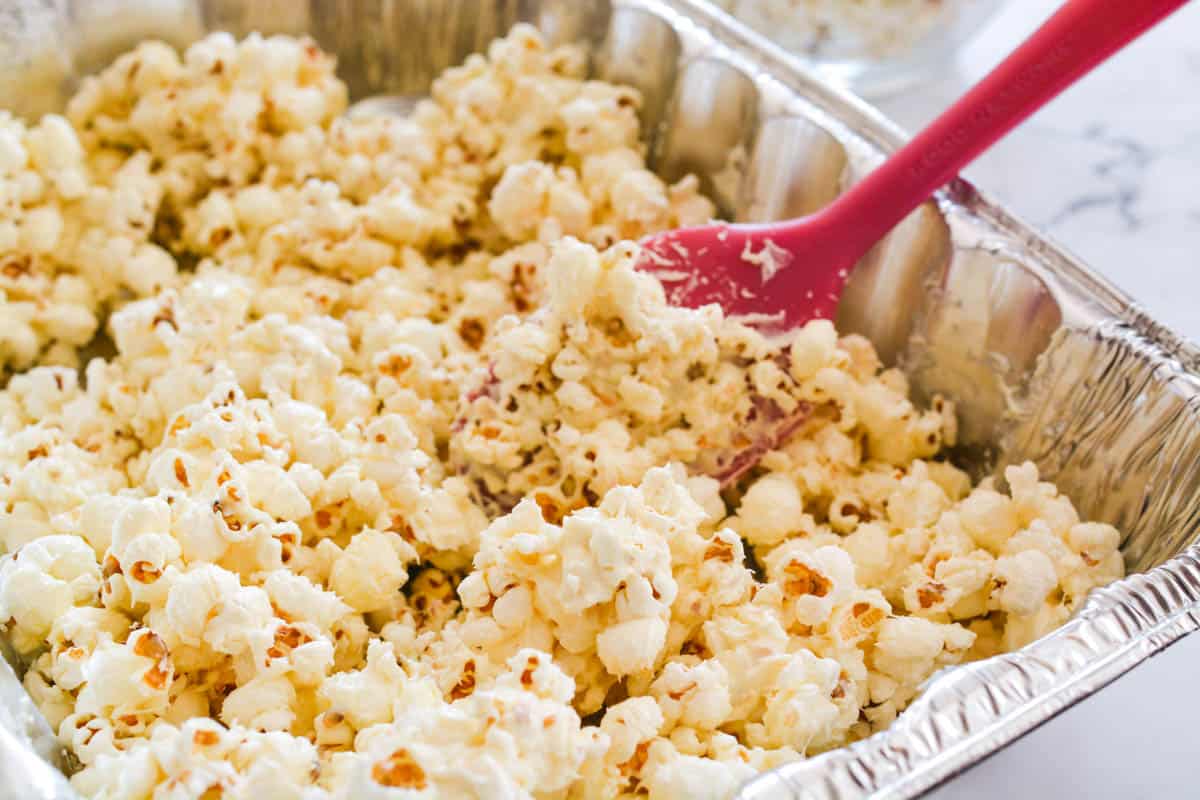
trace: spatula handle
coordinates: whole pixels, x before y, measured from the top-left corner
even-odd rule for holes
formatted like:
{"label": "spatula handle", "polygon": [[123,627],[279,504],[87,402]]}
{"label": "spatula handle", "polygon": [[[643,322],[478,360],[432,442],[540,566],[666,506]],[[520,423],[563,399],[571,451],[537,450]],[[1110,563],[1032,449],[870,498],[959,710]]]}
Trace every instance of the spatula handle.
{"label": "spatula handle", "polygon": [[832,227],[852,233],[853,241],[842,240],[847,247],[860,246],[859,257],[901,220],[989,146],[1085,74],[1182,5],[1188,0],[1069,0],[1049,20],[986,77],[906,145],[819,215]]}

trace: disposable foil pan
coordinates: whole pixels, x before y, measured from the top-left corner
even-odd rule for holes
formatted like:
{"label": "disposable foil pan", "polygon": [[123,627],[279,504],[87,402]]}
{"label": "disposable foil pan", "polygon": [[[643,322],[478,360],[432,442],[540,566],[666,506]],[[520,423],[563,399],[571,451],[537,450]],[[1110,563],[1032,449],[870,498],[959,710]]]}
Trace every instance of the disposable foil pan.
{"label": "disposable foil pan", "polygon": [[[856,269],[840,314],[839,327],[871,337],[886,361],[902,365],[919,397],[941,392],[955,399],[961,414],[959,461],[979,476],[1013,461],[1031,459],[1073,499],[1084,516],[1115,523],[1125,534],[1123,549],[1132,576],[1096,593],[1067,625],[1018,652],[942,672],[891,728],[860,743],[763,774],[742,789],[742,798],[911,798],[1056,714],[1200,625],[1200,563],[1192,545],[1200,516],[1199,352],[1140,311],[1130,298],[960,180],[908,218]],[[668,178],[695,171],[726,214],[739,219],[776,219],[818,209],[902,140],[899,131],[862,103],[814,81],[783,52],[695,0],[78,0],[0,0],[0,105],[30,115],[61,108],[78,75],[94,70],[139,39],[154,36],[182,45],[210,30],[309,33],[339,57],[339,70],[355,97],[420,95],[434,76],[522,20],[537,24],[553,41],[581,41],[588,46],[595,75],[641,88],[653,167]],[[0,663],[0,798],[74,798],[60,771],[62,752],[7,665]]]}

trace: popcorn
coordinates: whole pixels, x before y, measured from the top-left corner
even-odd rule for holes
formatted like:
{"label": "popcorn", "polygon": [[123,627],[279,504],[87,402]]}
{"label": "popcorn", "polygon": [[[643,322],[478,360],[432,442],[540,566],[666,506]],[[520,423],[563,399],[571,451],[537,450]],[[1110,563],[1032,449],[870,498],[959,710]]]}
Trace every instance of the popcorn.
{"label": "popcorn", "polygon": [[648,750],[643,782],[651,796],[665,798],[710,798],[714,799],[732,797],[745,781],[754,776],[756,770],[747,764],[735,760],[729,762],[692,755],[681,754],[668,742],[660,740]]}
{"label": "popcorn", "polygon": [[96,331],[102,311],[124,291],[143,297],[167,286],[176,277],[175,259],[148,241],[163,192],[149,173],[149,157],[134,154],[125,166],[107,173],[92,162],[74,127],[59,115],[48,115],[31,128],[0,111],[4,168],[0,170],[0,300],[5,306],[5,325],[0,330],[0,365],[27,368],[40,359],[74,361],[76,349],[85,345]]}
{"label": "popcorn", "polygon": [[515,241],[522,241],[535,238],[551,242],[564,236],[580,237],[586,235],[592,215],[591,204],[580,189],[574,172],[565,167],[556,172],[549,166],[537,161],[509,166],[492,192],[488,208],[502,234]]}
{"label": "popcorn", "polygon": [[124,644],[102,642],[83,667],[84,685],[77,697],[75,713],[113,719],[146,711],[161,712],[166,708],[168,690],[173,678],[173,668],[168,649],[162,638],[149,629],[142,629],[132,634]]}
{"label": "popcorn", "polygon": [[385,607],[407,579],[406,562],[414,560],[417,552],[398,535],[367,529],[354,536],[340,556],[333,563],[329,578],[330,588],[355,610],[365,612]]}
{"label": "popcorn", "polygon": [[69,691],[76,691],[84,682],[83,668],[90,656],[104,642],[120,642],[125,640],[131,623],[124,615],[104,609],[77,605],[56,619],[47,641],[50,646],[50,652],[42,656],[39,661],[48,657],[49,668],[46,672],[58,686]]}
{"label": "popcorn", "polygon": [[605,713],[600,725],[601,729],[610,739],[610,745],[605,757],[617,764],[626,763],[635,756],[639,746],[656,737],[663,724],[663,713],[659,704],[653,697],[639,697],[628,699],[609,708]]}
{"label": "popcorn", "polygon": [[572,785],[584,760],[608,749],[605,736],[580,727],[579,716],[564,702],[574,693],[570,680],[555,667],[547,654],[525,649],[512,656],[508,671],[498,678],[494,688],[453,703],[397,705],[397,718],[389,725],[375,725],[359,735],[356,752],[338,780],[340,797],[385,797],[388,789],[426,790],[433,793],[456,794],[482,786],[511,795],[562,792]]}
{"label": "popcorn", "polygon": [[[522,26],[442,76],[409,116],[348,117],[332,59],[307,39],[213,34],[182,52],[146,42],[82,84],[66,113],[29,125],[0,113],[0,369],[14,372],[0,394],[0,624],[24,664],[24,685],[82,766],[71,782],[86,797],[344,798],[409,796],[729,797],[754,773],[849,743],[893,722],[936,669],[1020,646],[1065,621],[1091,590],[1123,574],[1117,530],[1080,519],[1071,503],[1027,464],[978,485],[942,457],[957,435],[953,406],[940,396],[919,410],[900,371],[883,369],[870,342],[818,320],[774,341],[710,308],[672,308],[658,280],[637,270],[636,238],[709,219],[715,210],[692,175],[668,186],[646,168],[635,89],[586,80],[582,50],[548,46],[530,26]],[[114,349],[77,371],[78,352],[102,327]]]}
{"label": "popcorn", "polygon": [[226,698],[220,712],[220,720],[229,726],[240,725],[261,731],[276,730],[288,731],[296,718],[292,707],[296,701],[295,689],[287,679],[282,677],[269,678],[257,677],[232,691]]}
{"label": "popcorn", "polygon": [[167,588],[164,604],[153,608],[147,616],[171,649],[181,646],[191,649],[191,657],[199,668],[216,669],[225,662],[222,656],[251,657],[254,663],[263,663],[273,642],[273,611],[269,597],[261,588],[243,585],[237,575],[214,565],[200,564],[183,573],[171,567],[162,577]]}
{"label": "popcorn", "polygon": [[999,552],[1021,525],[1017,509],[1009,498],[997,492],[984,489],[977,489],[963,501],[959,509],[959,516],[964,528],[977,544],[993,553]]}
{"label": "popcorn", "polygon": [[310,580],[285,569],[271,571],[264,579],[262,585],[270,600],[272,608],[289,619],[310,622],[323,631],[331,629],[337,620],[352,611],[335,593],[324,589]]}
{"label": "popcorn", "polygon": [[1025,550],[1010,556],[1004,556],[996,561],[993,596],[995,602],[1000,609],[1019,615],[1028,615],[1034,613],[1043,605],[1050,590],[1058,583],[1053,564],[1045,554],[1037,550]]}
{"label": "popcorn", "polygon": [[786,617],[810,627],[827,622],[835,606],[844,602],[856,586],[853,561],[845,551],[835,546],[827,546],[808,551],[801,539],[774,549],[767,560],[767,570],[770,580],[782,589]]}
{"label": "popcorn", "polygon": [[769,546],[777,544],[804,526],[803,500],[795,485],[784,476],[767,475],[752,484],[741,499],[738,529],[748,542],[757,546]]}
{"label": "popcorn", "polygon": [[[330,710],[326,715],[335,714],[355,729],[363,729],[393,720],[399,697],[414,694],[406,685],[407,677],[396,661],[392,645],[376,641],[369,645],[366,667],[354,672],[340,672],[325,681],[319,691],[320,696],[328,703]],[[410,699],[420,702],[423,695],[418,693]],[[391,703],[381,701],[391,697]],[[436,694],[427,700],[432,702]]]}
{"label": "popcorn", "polygon": [[106,789],[136,796],[158,791],[168,797],[200,796],[207,791],[216,791],[228,797],[249,798],[257,796],[298,796],[311,786],[311,773],[318,762],[315,747],[305,739],[278,732],[261,733],[238,727],[227,729],[209,719],[196,719],[179,726],[163,724],[154,727],[149,737],[132,740],[127,748],[102,755],[72,777],[72,785],[82,794],[91,795]]}
{"label": "popcorn", "polygon": [[671,573],[670,537],[696,525],[703,513],[667,469],[651,470],[640,487],[611,490],[596,508],[582,509],[564,519],[561,526],[546,522],[535,501],[526,499],[510,515],[495,522],[484,532],[473,570],[458,588],[468,615],[462,635],[467,644],[487,655],[492,663],[502,661],[518,642],[530,641],[534,621],[552,627],[557,645],[571,655],[597,658],[612,683],[619,677],[652,669],[665,644],[671,605],[678,587]]}
{"label": "popcorn", "polygon": [[751,743],[759,746],[790,747],[799,752],[825,747],[842,738],[853,719],[838,719],[843,715],[832,697],[837,688],[838,676],[841,667],[836,660],[818,658],[803,649],[790,659],[777,678],[774,690],[769,697],[760,729],[755,729]]}
{"label": "popcorn", "polygon": [[935,663],[952,663],[973,641],[974,635],[957,625],[941,625],[916,617],[892,617],[881,622],[875,646],[874,661],[877,669],[902,685],[914,686],[932,671]]}
{"label": "popcorn", "polygon": [[100,567],[91,548],[81,538],[65,535],[49,535],[28,543],[0,561],[0,617],[8,621],[9,633],[16,648],[23,652],[33,651],[47,638],[55,621],[74,607],[94,603],[99,588]]}
{"label": "popcorn", "polygon": [[720,662],[702,662],[691,668],[677,661],[667,665],[650,688],[669,724],[679,723],[688,727],[706,730],[714,730],[725,722],[732,710],[728,686],[728,675]]}

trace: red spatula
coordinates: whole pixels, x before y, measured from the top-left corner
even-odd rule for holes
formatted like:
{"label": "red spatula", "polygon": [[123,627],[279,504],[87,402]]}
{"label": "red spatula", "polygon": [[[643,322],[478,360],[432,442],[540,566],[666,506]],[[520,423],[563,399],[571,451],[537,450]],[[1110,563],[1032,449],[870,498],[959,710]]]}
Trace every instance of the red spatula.
{"label": "red spatula", "polygon": [[1070,85],[1188,0],[1069,0],[1046,23],[983,80],[902,149],[822,211],[803,218],[768,224],[716,224],[667,232],[644,239],[640,268],[659,276],[673,304],[694,307],[716,302],[730,315],[745,316],[762,330],[787,330],[814,318],[834,318],[849,272],[876,242],[985,149]]}

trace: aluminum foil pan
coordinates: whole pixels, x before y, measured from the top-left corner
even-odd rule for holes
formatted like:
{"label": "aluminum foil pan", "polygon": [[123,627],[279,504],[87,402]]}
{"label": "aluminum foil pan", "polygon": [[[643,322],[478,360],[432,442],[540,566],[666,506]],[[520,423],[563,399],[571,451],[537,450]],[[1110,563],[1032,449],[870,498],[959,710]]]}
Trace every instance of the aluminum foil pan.
{"label": "aluminum foil pan", "polygon": [[[1200,521],[1200,351],[1150,319],[1124,293],[959,180],[905,220],[854,272],[838,325],[871,337],[885,359],[903,366],[919,396],[942,392],[954,398],[961,412],[960,462],[980,476],[1011,462],[1031,459],[1075,501],[1082,515],[1114,523],[1126,533],[1123,550],[1132,576],[1094,594],[1072,622],[1018,652],[946,671],[931,679],[923,696],[888,730],[857,744],[764,774],[742,789],[742,798],[910,798],[992,752],[1200,626],[1200,559],[1192,547]],[[438,72],[480,49],[519,20],[534,22],[554,41],[578,40],[587,44],[596,76],[638,86],[646,96],[645,132],[652,143],[653,167],[669,178],[696,171],[727,216],[763,220],[804,213],[822,206],[902,140],[900,132],[868,107],[815,81],[783,52],[697,0],[7,0],[0,0],[0,106],[31,115],[62,107],[78,75],[94,70],[138,40],[154,35],[182,45],[209,30],[309,33],[334,53],[355,99],[420,95]],[[0,799],[40,800],[75,797],[59,771],[63,754],[9,667],[0,662]]]}

